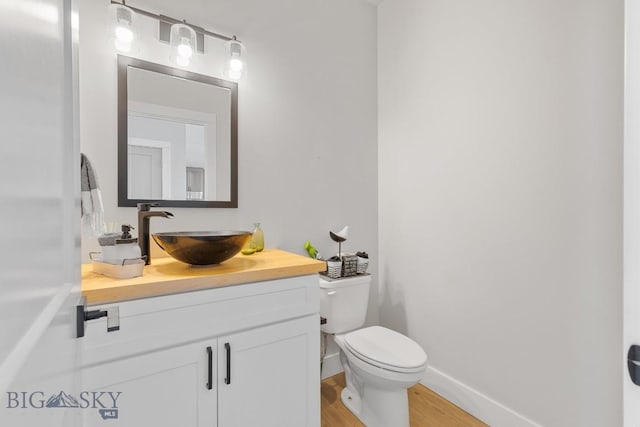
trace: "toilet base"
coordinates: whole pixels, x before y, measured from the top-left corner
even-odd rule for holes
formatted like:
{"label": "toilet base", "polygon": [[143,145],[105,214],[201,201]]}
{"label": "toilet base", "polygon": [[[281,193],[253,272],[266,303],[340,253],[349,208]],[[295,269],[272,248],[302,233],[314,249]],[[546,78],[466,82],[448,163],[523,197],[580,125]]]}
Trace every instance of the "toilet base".
{"label": "toilet base", "polygon": [[364,400],[346,386],[341,393],[341,399],[344,405],[361,421],[368,427],[409,427],[409,408],[407,391],[393,391],[377,389],[372,387],[365,386],[363,390]]}
{"label": "toilet base", "polygon": [[346,387],[341,391],[341,400],[346,407],[357,417],[361,420],[361,413],[362,403],[360,397],[356,394]]}

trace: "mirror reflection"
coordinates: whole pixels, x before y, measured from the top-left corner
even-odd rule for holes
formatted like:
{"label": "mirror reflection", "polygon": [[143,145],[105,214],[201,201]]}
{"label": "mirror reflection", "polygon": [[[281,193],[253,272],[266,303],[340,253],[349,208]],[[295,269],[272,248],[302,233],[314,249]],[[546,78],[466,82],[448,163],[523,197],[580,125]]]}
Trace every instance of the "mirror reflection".
{"label": "mirror reflection", "polygon": [[125,57],[120,57],[119,90],[120,103],[119,128],[126,122],[126,129],[119,129],[119,177],[119,206],[134,206],[141,201],[156,201],[162,206],[237,207],[237,84],[222,80]]}

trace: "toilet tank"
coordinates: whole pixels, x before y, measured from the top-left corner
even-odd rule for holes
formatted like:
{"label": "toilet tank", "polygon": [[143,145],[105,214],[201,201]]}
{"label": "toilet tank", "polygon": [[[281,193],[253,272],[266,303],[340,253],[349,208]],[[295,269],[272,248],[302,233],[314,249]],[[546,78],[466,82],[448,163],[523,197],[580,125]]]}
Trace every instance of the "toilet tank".
{"label": "toilet tank", "polygon": [[360,328],[365,322],[367,311],[371,279],[371,275],[367,274],[353,277],[332,280],[320,276],[320,315],[327,320],[326,324],[321,326],[321,330],[326,333],[342,333],[354,330]]}

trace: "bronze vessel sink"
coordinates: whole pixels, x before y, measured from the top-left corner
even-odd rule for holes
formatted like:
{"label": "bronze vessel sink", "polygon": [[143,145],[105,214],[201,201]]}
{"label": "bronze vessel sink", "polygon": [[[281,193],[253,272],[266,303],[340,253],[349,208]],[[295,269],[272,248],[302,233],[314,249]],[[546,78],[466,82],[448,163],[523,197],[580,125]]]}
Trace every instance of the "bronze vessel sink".
{"label": "bronze vessel sink", "polygon": [[251,236],[251,232],[245,231],[186,231],[184,232],[164,232],[152,234],[153,239],[166,253],[177,260],[188,264],[197,265],[205,265],[218,264],[236,255],[242,248]]}

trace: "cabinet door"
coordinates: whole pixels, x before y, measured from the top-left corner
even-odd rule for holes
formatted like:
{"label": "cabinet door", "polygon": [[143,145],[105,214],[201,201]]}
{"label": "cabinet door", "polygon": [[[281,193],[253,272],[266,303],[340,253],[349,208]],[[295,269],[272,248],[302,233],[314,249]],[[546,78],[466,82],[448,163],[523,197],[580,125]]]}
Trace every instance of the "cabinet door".
{"label": "cabinet door", "polygon": [[171,427],[182,426],[217,427],[216,352],[215,341],[180,346],[125,358],[83,368],[83,394],[74,397],[82,410],[85,426],[105,426],[105,420],[112,426],[162,426]]}
{"label": "cabinet door", "polygon": [[314,427],[320,424],[319,320],[318,316],[309,316],[295,320],[284,322],[218,338],[218,419],[220,427],[246,427],[250,426],[271,427]]}

